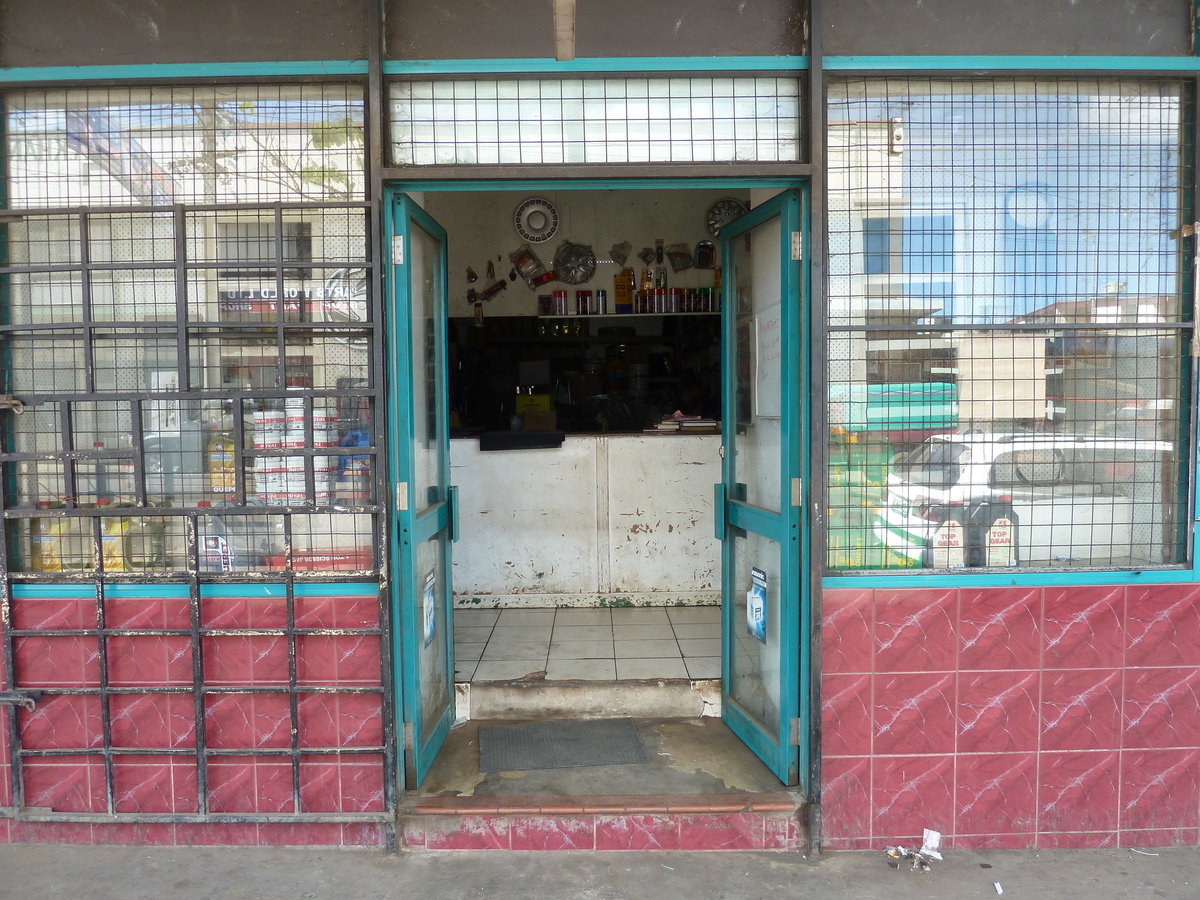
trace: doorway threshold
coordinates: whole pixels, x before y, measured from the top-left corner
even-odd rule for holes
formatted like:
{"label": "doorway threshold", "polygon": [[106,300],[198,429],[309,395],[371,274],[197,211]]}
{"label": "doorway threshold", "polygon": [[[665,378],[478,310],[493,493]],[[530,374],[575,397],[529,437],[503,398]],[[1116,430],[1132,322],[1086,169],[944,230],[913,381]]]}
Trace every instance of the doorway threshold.
{"label": "doorway threshold", "polygon": [[800,851],[807,847],[803,795],[785,786],[719,719],[708,717],[633,719],[650,762],[483,773],[479,765],[479,728],[497,721],[512,723],[515,719],[465,721],[455,725],[420,788],[405,795],[400,814],[402,846],[407,849],[592,849],[732,849]]}

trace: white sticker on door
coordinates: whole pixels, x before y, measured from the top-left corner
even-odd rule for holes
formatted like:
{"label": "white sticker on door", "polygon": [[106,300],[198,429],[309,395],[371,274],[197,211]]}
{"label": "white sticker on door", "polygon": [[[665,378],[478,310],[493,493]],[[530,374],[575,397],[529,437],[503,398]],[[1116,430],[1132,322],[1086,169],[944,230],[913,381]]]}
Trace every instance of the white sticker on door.
{"label": "white sticker on door", "polygon": [[436,578],[434,570],[430,570],[425,579],[423,593],[424,645],[428,646],[433,640],[436,629]]}
{"label": "white sticker on door", "polygon": [[751,586],[747,594],[747,631],[761,642],[766,643],[766,599],[767,583],[765,571],[755,567],[751,569]]}

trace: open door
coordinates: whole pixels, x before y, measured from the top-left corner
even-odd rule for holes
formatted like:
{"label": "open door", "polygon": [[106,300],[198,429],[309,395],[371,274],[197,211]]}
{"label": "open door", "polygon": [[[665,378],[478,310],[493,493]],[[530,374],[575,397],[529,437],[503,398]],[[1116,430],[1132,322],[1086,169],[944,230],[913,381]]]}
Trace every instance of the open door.
{"label": "open door", "polygon": [[405,194],[391,192],[384,228],[392,258],[386,282],[390,309],[388,341],[391,404],[389,410],[389,455],[393,508],[391,559],[393,602],[393,647],[402,686],[396,691],[398,736],[402,734],[406,784],[411,789],[421,784],[454,719],[451,558],[454,521],[453,490],[448,484],[449,466],[447,376],[446,231]]}
{"label": "open door", "polygon": [[722,546],[723,634],[723,719],[787,785],[799,783],[799,746],[808,731],[801,716],[802,638],[801,632],[802,562],[801,415],[807,405],[802,396],[801,325],[804,307],[801,261],[803,243],[801,190],[782,192],[721,229],[723,276],[723,481],[717,486],[716,527]]}

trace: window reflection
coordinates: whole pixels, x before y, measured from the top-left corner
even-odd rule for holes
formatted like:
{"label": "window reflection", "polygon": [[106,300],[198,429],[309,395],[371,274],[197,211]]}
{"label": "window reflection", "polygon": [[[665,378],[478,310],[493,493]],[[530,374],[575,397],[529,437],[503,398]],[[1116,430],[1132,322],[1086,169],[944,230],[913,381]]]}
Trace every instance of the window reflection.
{"label": "window reflection", "polygon": [[1185,524],[1178,514],[1184,486],[1182,312],[1175,227],[1180,183],[1180,89],[1175,82],[1073,79],[1063,84],[1009,80],[940,81],[918,78],[839,82],[830,93],[829,567],[836,569],[1158,565],[1183,561]]}

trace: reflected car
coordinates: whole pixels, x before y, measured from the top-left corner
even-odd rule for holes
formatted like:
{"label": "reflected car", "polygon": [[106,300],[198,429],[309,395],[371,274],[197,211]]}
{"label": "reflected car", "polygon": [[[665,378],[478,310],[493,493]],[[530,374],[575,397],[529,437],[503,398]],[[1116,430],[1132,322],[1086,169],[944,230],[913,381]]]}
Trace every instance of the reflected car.
{"label": "reflected car", "polygon": [[[1150,563],[1151,532],[1144,532],[1153,516],[1135,519],[1134,485],[1144,489],[1138,500],[1162,503],[1163,466],[1174,447],[1170,442],[1095,435],[1081,436],[1026,433],[1001,434],[970,432],[930,437],[909,453],[896,457],[888,475],[886,498],[876,514],[875,535],[888,549],[914,567],[1013,565],[1112,565]],[[987,530],[996,522],[1011,522],[1015,529],[1015,544],[1010,555],[989,556]],[[961,553],[939,556],[935,551],[946,546],[947,523],[958,523],[963,538]]]}

